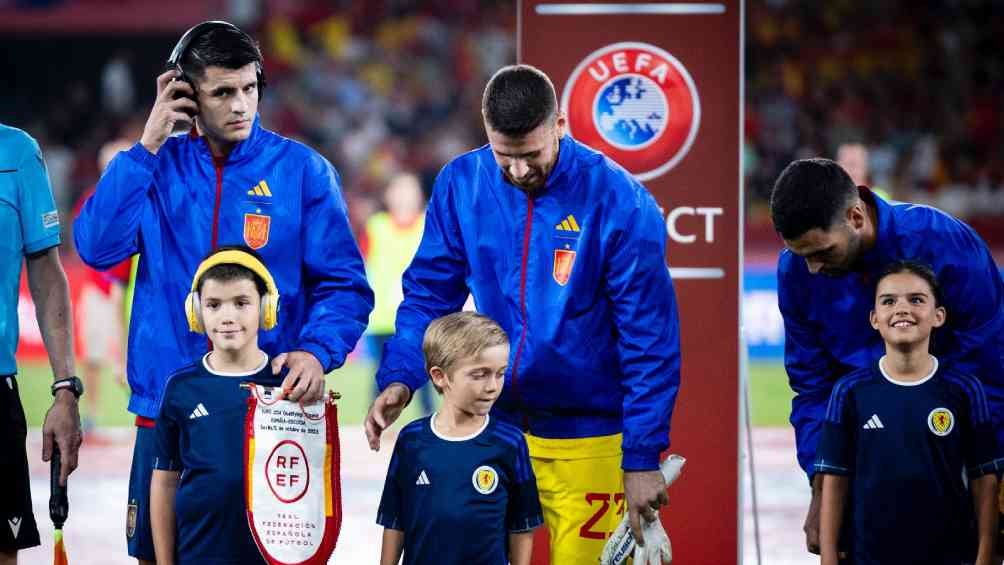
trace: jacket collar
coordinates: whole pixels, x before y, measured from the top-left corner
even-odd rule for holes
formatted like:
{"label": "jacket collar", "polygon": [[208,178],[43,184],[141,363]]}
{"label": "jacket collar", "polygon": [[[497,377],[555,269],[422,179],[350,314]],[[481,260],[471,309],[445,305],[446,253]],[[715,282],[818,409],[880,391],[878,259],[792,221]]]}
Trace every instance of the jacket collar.
{"label": "jacket collar", "polygon": [[548,176],[542,193],[551,189],[563,181],[565,176],[571,168],[571,164],[574,159],[575,144],[570,135],[566,133],[559,141],[559,149],[558,160],[554,167]]}
{"label": "jacket collar", "polygon": [[876,271],[882,269],[886,264],[895,259],[897,255],[896,248],[895,223],[892,204],[891,205],[866,187],[859,187],[859,193],[862,199],[876,211],[876,224],[875,228],[876,236],[875,245],[862,256],[861,264],[865,271]]}

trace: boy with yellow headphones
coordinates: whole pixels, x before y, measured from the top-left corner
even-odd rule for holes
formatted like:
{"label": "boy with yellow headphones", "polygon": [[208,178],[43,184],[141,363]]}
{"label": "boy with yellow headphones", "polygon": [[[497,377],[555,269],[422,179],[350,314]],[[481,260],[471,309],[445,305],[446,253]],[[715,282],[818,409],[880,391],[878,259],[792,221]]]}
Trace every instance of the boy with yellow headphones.
{"label": "boy with yellow headphones", "polygon": [[198,265],[185,306],[190,330],[206,334],[213,346],[207,354],[170,376],[156,423],[153,474],[150,486],[150,515],[157,565],[194,562],[231,563],[235,564],[264,563],[252,537],[245,512],[243,447],[247,392],[239,386],[246,381],[277,386],[283,375],[273,376],[267,355],[258,347],[258,329],[272,329],[277,323],[279,296],[273,278],[257,254],[247,247],[221,247]]}

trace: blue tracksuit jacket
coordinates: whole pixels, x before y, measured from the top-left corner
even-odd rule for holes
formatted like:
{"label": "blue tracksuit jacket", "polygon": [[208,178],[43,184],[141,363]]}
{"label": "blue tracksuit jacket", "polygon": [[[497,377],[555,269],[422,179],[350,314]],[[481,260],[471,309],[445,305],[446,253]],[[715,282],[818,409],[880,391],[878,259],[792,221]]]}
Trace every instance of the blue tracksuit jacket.
{"label": "blue tracksuit jacket", "polygon": [[403,278],[404,300],[396,316],[397,337],[388,342],[377,378],[381,388],[398,381],[416,389],[426,381],[420,341],[430,320],[461,309],[470,292],[478,310],[498,321],[511,338],[511,356],[504,387],[494,412],[544,438],[578,438],[623,433],[623,466],[625,470],[657,469],[659,453],[668,447],[669,425],[679,384],[680,355],[678,318],[674,292],[665,261],[666,228],[657,202],[629,173],[609,159],[566,136],[560,141],[559,156],[543,190],[532,199],[504,179],[488,145],[448,162],[437,178],[427,215],[424,236],[416,256]]}
{"label": "blue tracksuit jacket", "polygon": [[207,339],[188,330],[183,304],[198,264],[214,247],[245,243],[259,251],[275,280],[281,297],[278,328],[259,332],[259,344],[270,356],[299,349],[314,354],[327,372],[341,365],[366,327],[373,302],[359,251],[350,229],[336,171],[325,159],[308,147],[261,128],[256,117],[250,138],[237,144],[225,161],[214,160],[204,139],[194,136],[170,137],[155,156],[138,143],[112,160],[74,225],[74,239],[83,261],[98,269],[108,268],[138,252],[140,256],[129,334],[128,376],[131,389],[130,412],[155,419],[167,377],[175,368],[163,360],[191,359],[206,351]]}
{"label": "blue tracksuit jacket", "polygon": [[778,302],[786,326],[785,364],[794,396],[790,421],[795,429],[799,464],[811,478],[819,436],[832,386],[843,375],[857,369],[873,367],[885,351],[881,335],[869,325],[869,312],[873,308],[876,278],[885,265],[899,259],[915,260],[932,266],[942,288],[948,323],[933,334],[934,352],[945,365],[980,378],[984,386],[999,439],[1004,437],[1004,282],[985,243],[967,224],[937,209],[913,204],[887,202],[867,190],[861,196],[877,207],[877,244],[864,255],[860,271],[837,277],[809,274],[805,260],[786,250],[781,252],[778,268]]}

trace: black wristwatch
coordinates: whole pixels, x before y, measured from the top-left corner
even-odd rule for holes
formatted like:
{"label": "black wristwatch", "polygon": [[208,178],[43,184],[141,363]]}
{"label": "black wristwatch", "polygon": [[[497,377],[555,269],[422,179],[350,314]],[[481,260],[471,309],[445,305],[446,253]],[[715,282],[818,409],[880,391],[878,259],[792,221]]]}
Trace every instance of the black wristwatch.
{"label": "black wristwatch", "polygon": [[84,392],[84,386],[81,380],[77,376],[72,376],[67,378],[55,381],[51,386],[52,395],[55,396],[58,391],[64,389],[68,390],[74,394],[75,398],[79,399]]}

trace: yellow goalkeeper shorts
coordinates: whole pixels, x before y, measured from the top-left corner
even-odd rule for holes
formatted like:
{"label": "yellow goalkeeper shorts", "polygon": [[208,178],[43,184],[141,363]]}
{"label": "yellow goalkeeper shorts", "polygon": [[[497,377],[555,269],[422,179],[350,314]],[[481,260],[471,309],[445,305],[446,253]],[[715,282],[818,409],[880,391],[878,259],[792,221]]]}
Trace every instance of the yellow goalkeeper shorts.
{"label": "yellow goalkeeper shorts", "polygon": [[606,541],[618,525],[626,509],[623,488],[621,434],[607,436],[576,439],[552,439],[526,436],[545,521],[550,537],[550,565],[576,565],[597,563]]}

